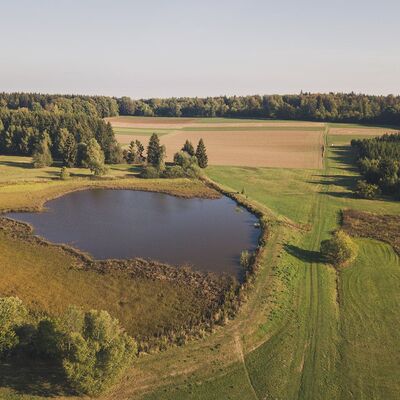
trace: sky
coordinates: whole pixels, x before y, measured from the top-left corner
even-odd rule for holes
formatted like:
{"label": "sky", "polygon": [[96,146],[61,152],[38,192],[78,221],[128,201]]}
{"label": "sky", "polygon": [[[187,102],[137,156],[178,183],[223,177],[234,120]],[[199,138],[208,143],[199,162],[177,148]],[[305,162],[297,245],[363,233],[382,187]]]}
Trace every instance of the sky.
{"label": "sky", "polygon": [[0,91],[26,91],[30,92],[95,94],[136,98],[300,93],[301,89],[308,92],[352,92],[374,94],[400,94],[400,30],[399,26],[400,4],[399,0],[192,0],[0,0]]}

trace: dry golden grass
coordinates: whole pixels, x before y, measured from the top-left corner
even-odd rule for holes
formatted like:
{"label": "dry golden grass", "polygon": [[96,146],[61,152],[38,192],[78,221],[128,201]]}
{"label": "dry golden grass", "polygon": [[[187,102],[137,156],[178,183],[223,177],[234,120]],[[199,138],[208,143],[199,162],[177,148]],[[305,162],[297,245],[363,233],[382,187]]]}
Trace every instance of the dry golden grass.
{"label": "dry golden grass", "polygon": [[89,309],[104,309],[120,320],[129,333],[136,336],[147,336],[159,331],[160,327],[165,328],[182,325],[186,321],[187,315],[197,315],[202,312],[205,305],[201,299],[197,299],[198,293],[183,282],[173,284],[166,280],[131,278],[129,272],[114,270],[106,273],[77,267],[77,260],[74,256],[63,251],[57,246],[43,246],[6,235],[0,228],[0,296],[19,296],[30,310],[56,315],[66,310],[69,305],[74,305]]}

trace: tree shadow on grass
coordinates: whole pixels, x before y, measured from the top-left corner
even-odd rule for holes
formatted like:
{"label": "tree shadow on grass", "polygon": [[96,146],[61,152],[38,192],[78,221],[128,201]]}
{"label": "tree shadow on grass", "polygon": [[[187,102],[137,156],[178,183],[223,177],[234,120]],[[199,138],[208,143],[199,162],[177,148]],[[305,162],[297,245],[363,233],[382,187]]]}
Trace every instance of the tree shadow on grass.
{"label": "tree shadow on grass", "polygon": [[15,161],[0,161],[0,165],[12,167],[28,169],[33,169],[33,165],[31,163]]}
{"label": "tree shadow on grass", "polygon": [[16,357],[11,359],[0,360],[0,387],[11,389],[20,394],[24,394],[34,396],[50,397],[59,396],[71,396],[75,393],[67,386],[65,376],[60,365],[54,363],[42,362],[25,358]]}
{"label": "tree shadow on grass", "polygon": [[344,169],[348,170],[352,172],[359,172],[356,163],[356,159],[355,155],[352,150],[350,146],[341,146],[337,145],[330,148],[330,152],[329,159],[334,161],[340,165],[333,168],[340,169]]}
{"label": "tree shadow on grass", "polygon": [[323,263],[324,259],[320,252],[316,251],[308,250],[299,248],[299,247],[292,245],[287,244],[283,247],[286,251],[286,252],[304,262],[313,263]]}
{"label": "tree shadow on grass", "polygon": [[[358,175],[358,169],[356,166],[356,159],[351,149],[347,146],[337,146],[331,149],[331,154],[329,159],[337,162],[341,165],[339,166],[332,167],[332,170],[345,170],[350,172],[350,175],[345,175],[341,172],[337,174],[314,175],[314,177],[320,178],[307,182],[313,184],[322,185],[328,188],[328,191],[324,190],[319,193],[338,198],[356,198],[353,192],[360,177]],[[330,190],[335,186],[343,189],[343,191],[339,190]]]}

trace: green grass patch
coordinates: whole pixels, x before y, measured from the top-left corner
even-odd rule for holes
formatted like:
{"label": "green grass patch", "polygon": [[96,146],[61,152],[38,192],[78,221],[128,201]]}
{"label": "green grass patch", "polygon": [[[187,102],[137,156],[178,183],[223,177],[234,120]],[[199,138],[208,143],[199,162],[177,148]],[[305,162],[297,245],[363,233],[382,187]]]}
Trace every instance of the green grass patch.
{"label": "green grass patch", "polygon": [[310,214],[312,206],[312,200],[318,189],[316,183],[316,179],[322,173],[317,170],[284,169],[268,168],[238,167],[225,167],[211,166],[207,168],[207,173],[210,178],[218,182],[239,192],[243,190],[248,197],[269,208],[277,215],[282,215],[296,222],[305,223],[310,223]]}
{"label": "green grass patch", "polygon": [[193,382],[189,379],[183,384],[176,387],[171,387],[154,393],[148,394],[143,397],[144,400],[218,400],[222,399],[241,400],[258,400],[248,380],[243,364],[238,363],[223,369],[220,368],[216,365],[210,372],[211,377],[205,381]]}
{"label": "green grass patch", "polygon": [[338,380],[341,386],[340,399],[358,398],[373,399],[396,399],[400,391],[400,371],[398,367],[400,358],[400,315],[398,311],[400,307],[400,293],[398,289],[400,280],[400,259],[389,245],[372,240],[364,239],[358,239],[359,255],[353,266],[344,269],[340,272],[341,328],[342,340],[340,344],[341,363],[338,369]]}

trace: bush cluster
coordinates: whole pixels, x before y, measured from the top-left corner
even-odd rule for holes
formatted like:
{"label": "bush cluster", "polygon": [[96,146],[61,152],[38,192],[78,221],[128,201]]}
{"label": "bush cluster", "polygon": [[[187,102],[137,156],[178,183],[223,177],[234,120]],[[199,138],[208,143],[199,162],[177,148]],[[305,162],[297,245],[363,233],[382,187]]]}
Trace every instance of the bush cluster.
{"label": "bush cluster", "polygon": [[118,321],[110,316],[106,311],[93,310],[85,312],[78,308],[70,307],[64,315],[56,319],[47,317],[37,320],[29,314],[19,298],[13,297],[0,298],[0,357],[7,357],[12,356],[22,351],[26,356],[59,363],[63,369],[71,387],[81,394],[96,395],[106,390],[131,363],[137,353],[137,345],[134,339],[128,336],[121,328]]}
{"label": "bush cluster", "polygon": [[[192,178],[200,178],[203,174],[202,169],[207,168],[208,160],[204,143],[201,138],[195,152],[193,145],[187,139],[181,150],[174,155],[174,165],[166,166],[165,162],[166,148],[160,144],[158,136],[154,133],[150,139],[147,150],[147,164],[143,166],[141,173],[141,177],[149,179],[150,178],[181,178],[185,177]],[[130,152],[127,154],[135,154]]]}
{"label": "bush cluster", "polygon": [[337,230],[339,231],[334,232],[333,237],[330,239],[322,241],[320,250],[326,261],[336,266],[342,266],[352,262],[356,257],[358,252],[358,248],[357,246],[348,234],[341,230]]}

